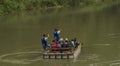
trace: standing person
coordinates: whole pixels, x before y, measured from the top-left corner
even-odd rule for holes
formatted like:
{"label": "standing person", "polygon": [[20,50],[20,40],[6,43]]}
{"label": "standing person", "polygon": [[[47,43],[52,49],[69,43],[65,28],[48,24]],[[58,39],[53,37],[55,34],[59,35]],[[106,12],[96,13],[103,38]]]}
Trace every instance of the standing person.
{"label": "standing person", "polygon": [[43,36],[41,40],[41,41],[43,48],[44,52],[46,52],[46,49],[48,46],[47,40],[49,36],[47,35],[49,34],[43,34]]}
{"label": "standing person", "polygon": [[54,32],[54,37],[56,41],[59,41],[60,39],[60,30],[59,29],[55,29]]}

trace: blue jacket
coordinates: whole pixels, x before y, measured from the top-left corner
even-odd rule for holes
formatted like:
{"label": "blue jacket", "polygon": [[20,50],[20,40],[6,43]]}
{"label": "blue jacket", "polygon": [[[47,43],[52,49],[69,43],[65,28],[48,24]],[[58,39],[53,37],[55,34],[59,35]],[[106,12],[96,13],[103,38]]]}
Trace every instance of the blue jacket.
{"label": "blue jacket", "polygon": [[61,39],[60,38],[60,34],[58,32],[54,32],[54,38],[57,40]]}
{"label": "blue jacket", "polygon": [[47,41],[44,36],[41,40],[43,46],[47,46]]}

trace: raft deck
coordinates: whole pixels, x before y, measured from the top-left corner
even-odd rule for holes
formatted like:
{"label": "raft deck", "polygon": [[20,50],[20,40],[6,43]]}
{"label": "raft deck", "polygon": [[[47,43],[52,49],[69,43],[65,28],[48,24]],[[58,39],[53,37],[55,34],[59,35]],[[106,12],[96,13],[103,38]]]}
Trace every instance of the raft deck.
{"label": "raft deck", "polygon": [[80,44],[75,48],[74,49],[68,48],[58,48],[55,50],[63,50],[65,51],[61,53],[59,52],[44,52],[43,54],[43,58],[46,59],[65,59],[76,58],[79,54],[81,50],[81,44]]}

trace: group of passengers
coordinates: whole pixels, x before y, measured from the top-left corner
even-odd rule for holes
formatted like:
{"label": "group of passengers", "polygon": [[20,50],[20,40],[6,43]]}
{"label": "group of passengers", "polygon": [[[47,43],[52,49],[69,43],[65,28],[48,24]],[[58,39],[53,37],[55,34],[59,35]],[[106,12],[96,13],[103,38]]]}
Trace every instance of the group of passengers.
{"label": "group of passengers", "polygon": [[68,40],[68,38],[65,39],[65,42],[61,37],[59,41],[55,40],[52,41],[51,47],[54,48],[66,48],[77,47],[78,43],[76,39],[77,38],[71,39],[73,40]]}
{"label": "group of passengers", "polygon": [[44,51],[46,51],[46,49],[47,47],[55,49],[56,48],[69,48],[73,47],[76,48],[77,47],[79,43],[77,42],[76,38],[70,40],[69,41],[67,37],[64,41],[63,38],[60,37],[60,30],[59,29],[55,29],[53,34],[54,36],[54,40],[51,41],[53,42],[49,45],[48,46],[47,39],[49,38],[49,34],[44,34],[41,40]]}

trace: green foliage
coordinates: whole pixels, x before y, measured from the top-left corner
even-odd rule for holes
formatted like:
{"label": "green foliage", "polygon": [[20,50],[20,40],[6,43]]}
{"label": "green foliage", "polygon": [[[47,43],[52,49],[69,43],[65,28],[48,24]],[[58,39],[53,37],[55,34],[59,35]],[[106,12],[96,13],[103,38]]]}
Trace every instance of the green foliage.
{"label": "green foliage", "polygon": [[69,6],[70,7],[75,6],[79,6],[80,3],[88,5],[87,4],[93,5],[91,4],[95,4],[101,2],[107,2],[120,1],[120,0],[0,0],[0,13],[6,13],[7,11],[7,13],[20,10],[24,10],[28,9],[26,10],[37,8],[51,7],[56,6]]}
{"label": "green foliage", "polygon": [[40,2],[40,6],[43,7],[47,7],[56,6],[58,4],[53,0],[41,0]]}
{"label": "green foliage", "polygon": [[80,2],[80,0],[53,0],[56,1],[58,5],[69,6],[74,6],[79,4]]}
{"label": "green foliage", "polygon": [[79,5],[80,1],[81,0],[69,0],[68,3],[68,5],[72,6],[76,6]]}
{"label": "green foliage", "polygon": [[3,9],[4,10],[2,5],[0,5],[0,14],[3,13]]}
{"label": "green foliage", "polygon": [[96,2],[98,0],[82,0],[80,1],[86,4],[92,4]]}

